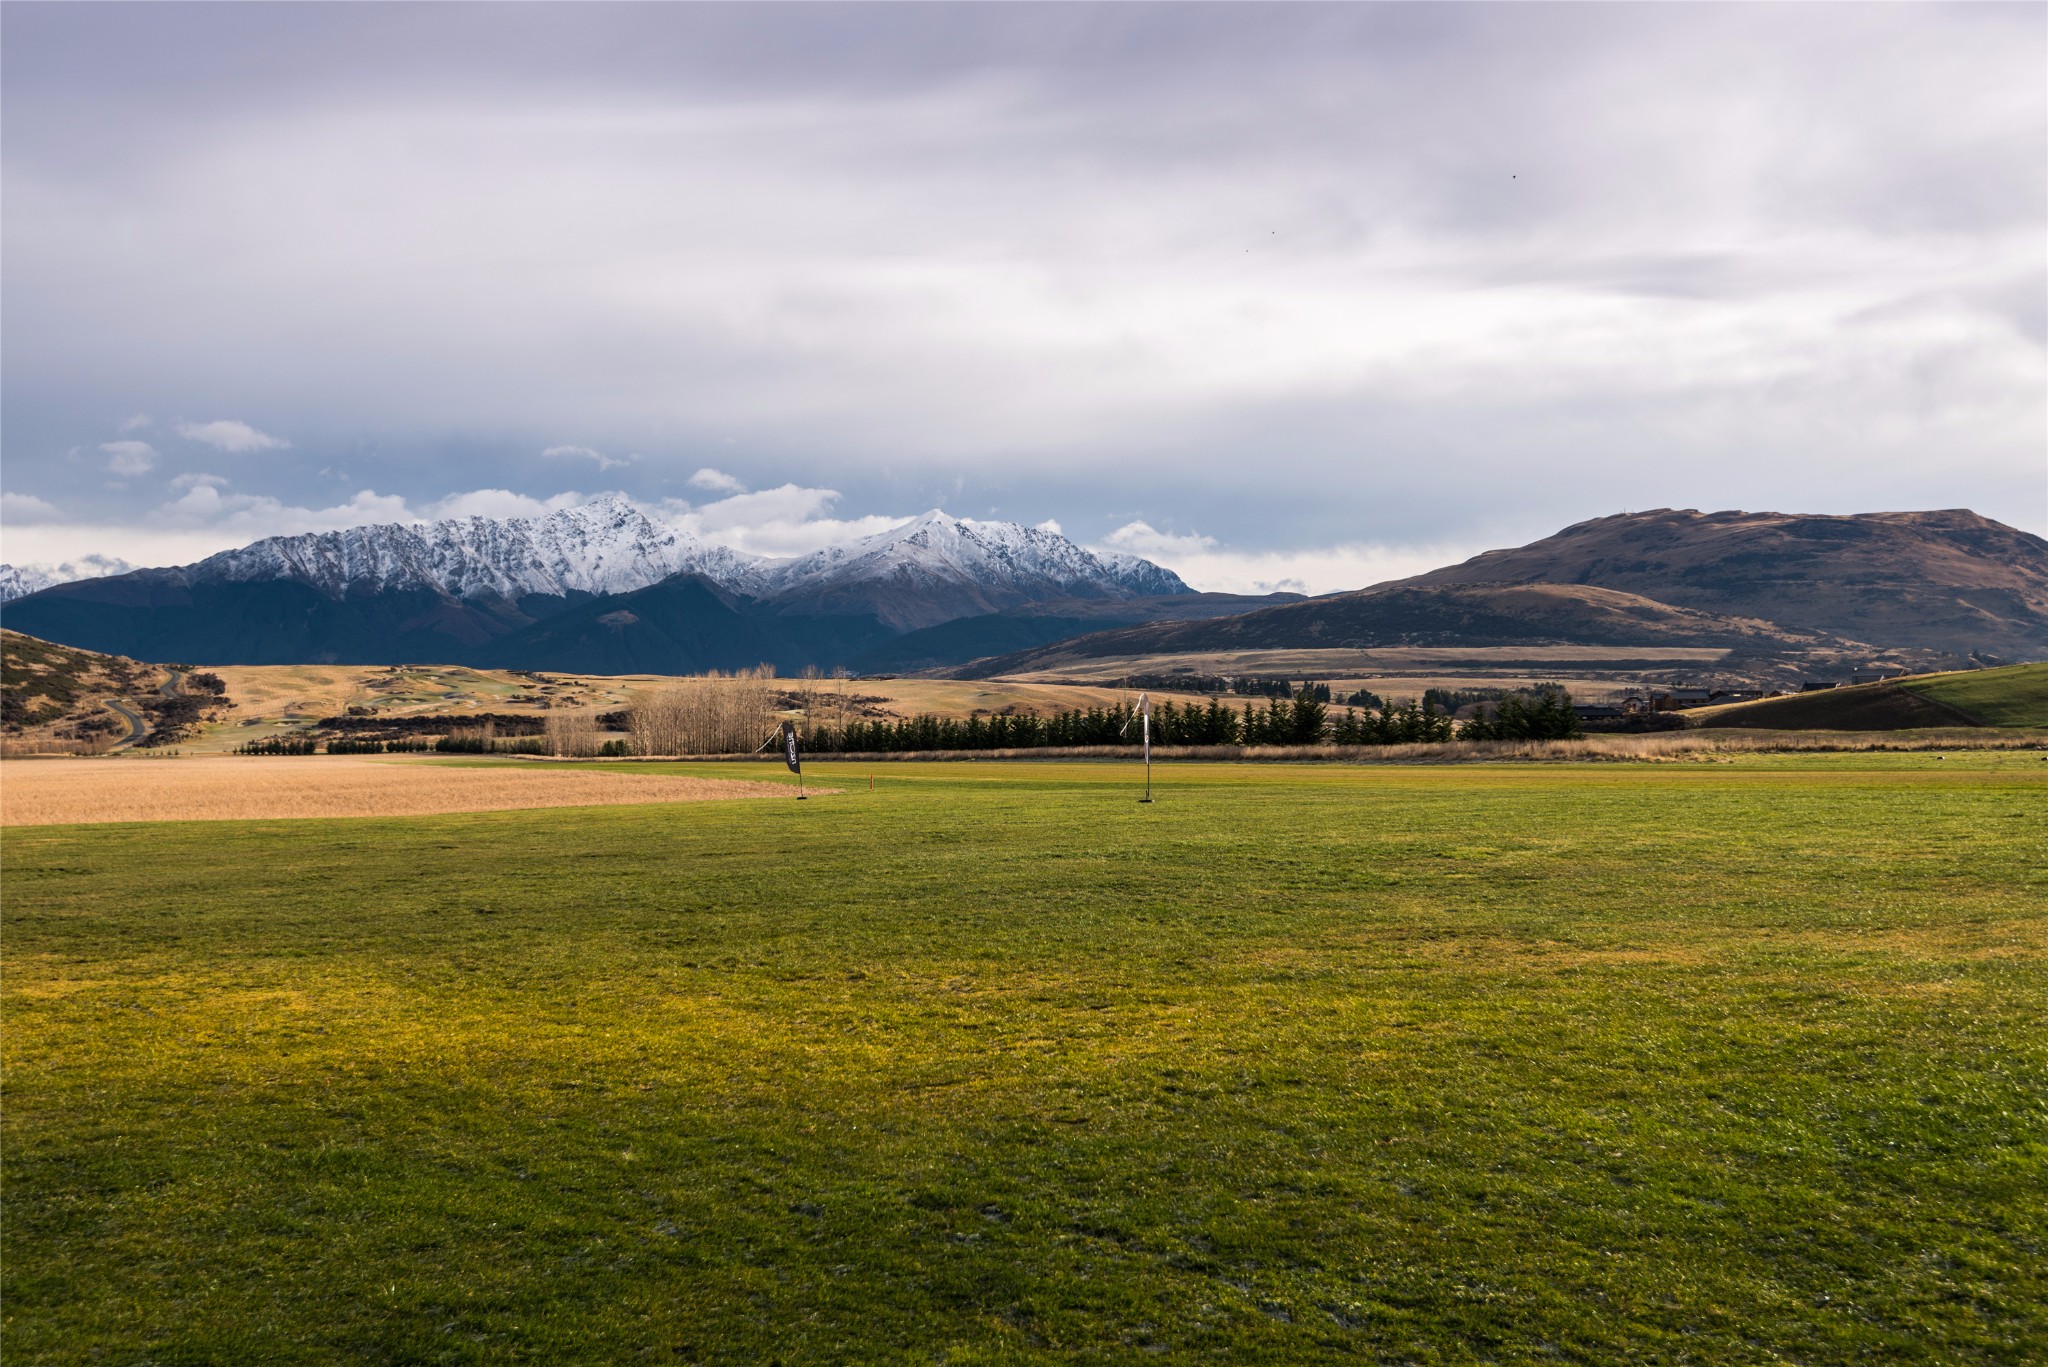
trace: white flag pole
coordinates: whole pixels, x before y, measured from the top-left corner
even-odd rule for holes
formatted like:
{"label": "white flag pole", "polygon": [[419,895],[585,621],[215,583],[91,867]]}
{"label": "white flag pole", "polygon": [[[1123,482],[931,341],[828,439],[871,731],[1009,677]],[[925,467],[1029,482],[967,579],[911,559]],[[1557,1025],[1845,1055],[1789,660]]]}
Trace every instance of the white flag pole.
{"label": "white flag pole", "polygon": [[1150,804],[1153,800],[1152,795],[1149,726],[1150,711],[1148,694],[1141,693],[1138,706],[1140,710],[1142,742],[1146,779],[1145,796],[1139,801]]}

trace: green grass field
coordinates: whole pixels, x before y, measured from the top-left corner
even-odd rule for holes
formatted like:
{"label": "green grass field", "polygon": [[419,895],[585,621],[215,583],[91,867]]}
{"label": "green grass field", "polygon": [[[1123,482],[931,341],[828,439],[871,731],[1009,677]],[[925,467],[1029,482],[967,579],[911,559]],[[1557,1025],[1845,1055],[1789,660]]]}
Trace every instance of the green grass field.
{"label": "green grass field", "polygon": [[1905,681],[1901,687],[1951,707],[1985,726],[2048,726],[2048,663],[2037,663],[1986,670],[1941,674]]}
{"label": "green grass field", "polygon": [[946,764],[813,768],[819,799],[340,821],[12,829],[5,838],[5,1349],[11,1362],[1314,1362],[2027,1363],[2048,1354],[2048,761],[2023,753],[1746,757],[1705,763],[1414,767],[1170,766],[1153,807],[1136,804],[1132,765]]}
{"label": "green grass field", "polygon": [[1976,670],[1933,674],[1705,708],[1686,714],[1698,725],[1711,728],[1750,728],[1798,730],[1891,731],[1954,727],[2048,728],[2048,662]]}

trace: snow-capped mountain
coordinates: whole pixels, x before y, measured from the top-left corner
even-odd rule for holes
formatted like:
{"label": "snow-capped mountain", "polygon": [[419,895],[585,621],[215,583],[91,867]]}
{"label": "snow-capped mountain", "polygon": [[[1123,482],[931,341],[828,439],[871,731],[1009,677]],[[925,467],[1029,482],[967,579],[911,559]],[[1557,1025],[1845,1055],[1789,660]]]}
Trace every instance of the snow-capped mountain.
{"label": "snow-capped mountain", "polygon": [[1187,594],[1195,592],[1174,572],[1136,555],[1118,552],[1093,552],[1094,556],[1107,570],[1112,579],[1130,590],[1134,595],[1149,597]]}
{"label": "snow-capped mountain", "polygon": [[293,580],[332,596],[427,588],[466,600],[628,593],[682,572],[699,573],[724,589],[772,604],[785,614],[872,614],[899,631],[1048,598],[1114,599],[1189,592],[1172,572],[1132,556],[1098,556],[1056,533],[1010,523],[956,518],[935,509],[901,527],[794,559],[769,560],[702,542],[686,530],[663,522],[625,497],[613,496],[534,518],[464,518],[417,525],[381,524],[324,533],[269,538],[210,557],[183,570],[191,584]]}
{"label": "snow-capped mountain", "polygon": [[5,603],[52,586],[59,581],[40,569],[32,566],[16,567],[10,564],[0,564],[0,603]]}
{"label": "snow-capped mountain", "polygon": [[898,528],[766,568],[769,600],[786,611],[801,610],[821,615],[871,613],[897,630],[911,630],[953,619],[1051,599],[1116,599],[1191,592],[1172,572],[1133,557],[1100,557],[1057,533],[1012,523],[956,518],[936,508]]}
{"label": "snow-capped mountain", "polygon": [[538,517],[501,519],[474,517],[415,525],[377,524],[324,533],[269,538],[207,558],[185,570],[193,583],[289,580],[307,584],[331,596],[413,589],[437,590],[464,599],[625,593],[687,570],[741,591],[760,588],[756,559],[697,541],[685,531],[659,524],[631,501],[615,496]]}
{"label": "snow-capped mountain", "polygon": [[622,671],[844,663],[901,632],[1057,599],[1113,601],[1191,592],[1170,572],[1142,560],[1097,555],[1053,532],[929,513],[891,531],[791,560],[767,560],[708,543],[621,496],[536,517],[377,525],[266,539],[181,567],[144,570],[29,592],[6,607],[10,626],[48,639],[140,658],[205,660],[218,663],[439,662],[575,669],[596,661]]}
{"label": "snow-capped mountain", "polygon": [[48,566],[0,564],[0,605],[56,585],[128,572],[132,567],[123,561],[109,557],[94,555],[79,560]]}

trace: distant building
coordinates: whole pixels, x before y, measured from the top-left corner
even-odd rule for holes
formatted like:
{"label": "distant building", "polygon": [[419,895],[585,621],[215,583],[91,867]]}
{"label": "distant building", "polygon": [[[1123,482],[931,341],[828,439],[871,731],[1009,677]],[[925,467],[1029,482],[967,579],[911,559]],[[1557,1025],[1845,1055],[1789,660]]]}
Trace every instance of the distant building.
{"label": "distant building", "polygon": [[1663,701],[1662,705],[1669,708],[1680,709],[1706,705],[1713,700],[1712,691],[1706,688],[1684,687],[1674,687],[1660,692],[1656,696]]}
{"label": "distant building", "polygon": [[1800,692],[1805,693],[1834,689],[1840,686],[1838,682],[1832,681],[1810,681],[1802,681]]}

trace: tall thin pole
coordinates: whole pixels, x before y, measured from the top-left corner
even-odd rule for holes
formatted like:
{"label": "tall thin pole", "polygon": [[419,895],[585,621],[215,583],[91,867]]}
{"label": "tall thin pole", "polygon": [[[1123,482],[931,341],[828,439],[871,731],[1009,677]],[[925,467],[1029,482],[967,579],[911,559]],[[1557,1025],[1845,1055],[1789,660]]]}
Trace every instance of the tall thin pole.
{"label": "tall thin pole", "polygon": [[1145,795],[1141,800],[1144,804],[1153,802],[1152,793],[1151,768],[1149,738],[1149,706],[1142,709],[1142,739],[1146,778]]}

